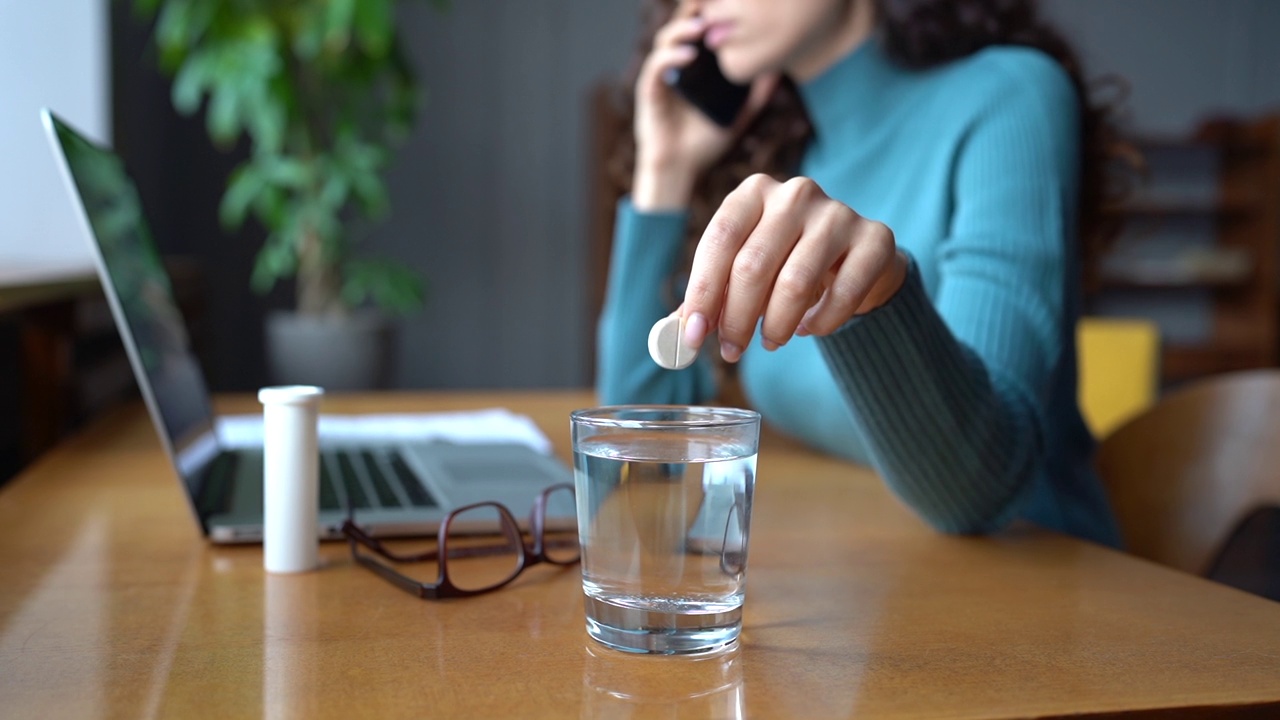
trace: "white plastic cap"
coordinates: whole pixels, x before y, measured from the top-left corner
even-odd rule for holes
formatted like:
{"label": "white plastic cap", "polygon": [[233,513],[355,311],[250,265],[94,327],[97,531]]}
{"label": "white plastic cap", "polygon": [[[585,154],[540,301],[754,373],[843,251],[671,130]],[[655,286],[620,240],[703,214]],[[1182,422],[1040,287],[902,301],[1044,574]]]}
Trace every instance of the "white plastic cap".
{"label": "white plastic cap", "polygon": [[278,386],[260,388],[258,395],[259,402],[265,405],[286,404],[302,404],[316,402],[324,393],[324,389],[316,386],[298,385]]}

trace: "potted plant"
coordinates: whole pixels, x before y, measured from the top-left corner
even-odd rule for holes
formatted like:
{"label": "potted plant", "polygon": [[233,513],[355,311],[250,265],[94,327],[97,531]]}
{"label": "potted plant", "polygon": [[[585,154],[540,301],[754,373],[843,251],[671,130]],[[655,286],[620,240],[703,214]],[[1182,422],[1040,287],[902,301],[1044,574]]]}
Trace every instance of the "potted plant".
{"label": "potted plant", "polygon": [[[296,312],[270,314],[267,323],[267,353],[274,381],[318,384],[336,390],[375,385],[385,374],[390,350],[387,314],[407,313],[421,305],[424,285],[418,272],[393,261],[356,255],[357,229],[384,215],[389,204],[382,174],[394,144],[406,136],[413,121],[417,95],[415,78],[396,33],[394,0],[134,0],[144,17],[156,17],[155,36],[161,67],[173,76],[172,104],[185,115],[204,109],[208,134],[219,147],[228,148],[247,137],[250,156],[232,172],[220,206],[221,222],[231,230],[256,217],[266,231],[251,277],[251,287],[262,294],[284,279],[296,279]],[[431,0],[443,10],[448,0]]]}

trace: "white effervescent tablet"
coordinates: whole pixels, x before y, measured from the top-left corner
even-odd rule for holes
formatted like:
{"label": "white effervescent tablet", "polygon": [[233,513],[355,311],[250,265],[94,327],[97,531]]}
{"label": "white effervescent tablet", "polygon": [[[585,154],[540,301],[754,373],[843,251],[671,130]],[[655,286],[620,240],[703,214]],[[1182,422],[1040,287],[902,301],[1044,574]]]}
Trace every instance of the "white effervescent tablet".
{"label": "white effervescent tablet", "polygon": [[660,366],[667,369],[676,370],[685,368],[692,364],[697,357],[698,351],[684,343],[684,324],[678,314],[661,318],[652,328],[648,337],[648,347],[652,358]]}

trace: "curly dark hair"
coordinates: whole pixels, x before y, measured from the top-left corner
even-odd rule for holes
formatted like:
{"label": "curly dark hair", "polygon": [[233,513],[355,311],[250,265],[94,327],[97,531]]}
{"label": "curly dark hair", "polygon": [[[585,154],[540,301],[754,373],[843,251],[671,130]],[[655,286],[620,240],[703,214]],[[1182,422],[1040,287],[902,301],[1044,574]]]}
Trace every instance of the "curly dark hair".
{"label": "curly dark hair", "polygon": [[[1107,78],[1109,88],[1120,90],[1108,101],[1096,101],[1086,84],[1079,60],[1064,37],[1039,16],[1034,0],[875,0],[878,30],[887,53],[894,62],[910,68],[926,68],[964,57],[992,45],[1015,45],[1033,48],[1050,56],[1062,66],[1074,86],[1081,105],[1081,167],[1077,225],[1083,277],[1087,292],[1097,282],[1091,271],[1099,254],[1118,229],[1104,209],[1126,189],[1121,177],[1111,171],[1118,166],[1133,166],[1133,152],[1121,140],[1115,126],[1115,110],[1124,88],[1115,78]],[[692,198],[688,253],[726,195],[751,174],[761,171],[781,180],[794,176],[812,131],[796,87],[784,79],[761,112],[722,159],[699,179]],[[651,50],[655,32],[673,16],[678,0],[648,0],[644,13],[644,32],[616,102],[629,127],[635,113],[632,91],[643,60]],[[630,190],[635,160],[634,136],[627,132],[609,160],[609,174],[620,196]],[[1111,162],[1117,158],[1129,160],[1124,163]]]}

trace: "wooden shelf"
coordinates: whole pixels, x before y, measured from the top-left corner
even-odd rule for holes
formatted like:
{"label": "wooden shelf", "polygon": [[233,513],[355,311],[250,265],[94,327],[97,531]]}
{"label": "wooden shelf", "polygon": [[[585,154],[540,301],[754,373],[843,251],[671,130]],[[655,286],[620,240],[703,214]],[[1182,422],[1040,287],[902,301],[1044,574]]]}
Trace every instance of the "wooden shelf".
{"label": "wooden shelf", "polygon": [[1226,347],[1212,345],[1208,346],[1170,346],[1163,349],[1161,357],[1161,373],[1164,383],[1173,383],[1191,379],[1209,374],[1251,369],[1270,364],[1265,358],[1261,358],[1255,348],[1247,347]]}
{"label": "wooden shelf", "polygon": [[1258,340],[1266,340],[1267,333],[1260,332],[1252,319],[1244,315],[1230,315],[1219,319],[1215,326],[1213,335],[1207,342],[1195,345],[1166,343],[1162,353],[1163,378],[1168,382],[1186,379],[1210,373],[1248,369],[1273,364],[1275,350]]}
{"label": "wooden shelf", "polygon": [[1246,248],[1214,248],[1188,251],[1177,256],[1156,258],[1105,259],[1099,272],[1102,286],[1106,288],[1129,289],[1226,289],[1247,287],[1256,280],[1256,260]]}
{"label": "wooden shelf", "polygon": [[1130,255],[1099,258],[1093,270],[1098,291],[1151,291],[1172,293],[1205,290],[1212,323],[1210,337],[1193,346],[1166,344],[1162,351],[1162,374],[1165,382],[1174,382],[1214,373],[1277,365],[1280,356],[1280,114],[1250,120],[1212,119],[1187,137],[1144,135],[1133,140],[1138,148],[1152,152],[1183,150],[1214,153],[1214,163],[1204,163],[1204,173],[1216,166],[1216,186],[1203,192],[1150,190],[1105,210],[1115,221],[1144,222],[1142,236],[1155,238],[1164,219],[1205,220],[1204,231],[1213,233],[1213,245],[1190,250],[1177,257],[1159,256],[1160,246],[1128,248]]}
{"label": "wooden shelf", "polygon": [[1154,133],[1141,134],[1131,138],[1131,142],[1140,149],[1163,151],[1210,151],[1238,156],[1264,155],[1270,152],[1272,146],[1265,139],[1243,136],[1234,131],[1238,124],[1223,120],[1204,124],[1195,134],[1190,136]]}
{"label": "wooden shelf", "polygon": [[1184,278],[1140,278],[1104,277],[1100,284],[1103,289],[1114,290],[1165,290],[1174,291],[1197,290],[1226,290],[1247,288],[1251,282],[1249,278],[1224,278],[1220,277]]}
{"label": "wooden shelf", "polygon": [[1126,216],[1213,216],[1224,218],[1245,215],[1254,211],[1259,206],[1259,201],[1251,198],[1237,199],[1201,198],[1141,198],[1105,208],[1104,212],[1111,215]]}

